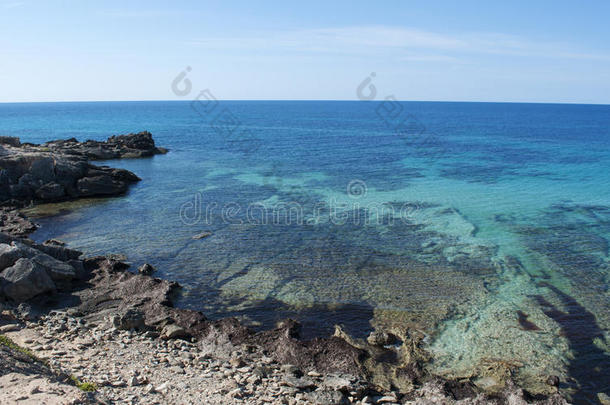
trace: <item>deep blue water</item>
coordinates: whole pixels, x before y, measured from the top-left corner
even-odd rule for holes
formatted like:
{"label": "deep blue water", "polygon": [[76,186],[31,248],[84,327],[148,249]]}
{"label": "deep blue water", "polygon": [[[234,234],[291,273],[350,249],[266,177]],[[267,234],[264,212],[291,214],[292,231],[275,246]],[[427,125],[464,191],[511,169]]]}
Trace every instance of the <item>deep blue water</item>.
{"label": "deep blue water", "polygon": [[[189,102],[159,102],[0,104],[0,133],[38,143],[57,138],[106,139],[109,135],[150,130],[159,146],[169,147],[171,153],[148,159],[107,162],[133,171],[143,179],[125,197],[48,207],[62,212],[39,220],[42,226],[35,239],[59,238],[89,253],[124,253],[134,266],[148,261],[157,267],[159,276],[179,281],[185,288],[178,304],[204,310],[210,317],[237,315],[253,325],[269,326],[285,315],[301,319],[307,335],[330,333],[333,323],[341,323],[355,335],[364,336],[373,325],[416,328],[426,333],[434,371],[458,376],[492,358],[524,363],[516,375],[533,389],[543,386],[537,375],[560,375],[566,392],[574,391],[577,402],[595,401],[595,393],[609,390],[610,268],[608,254],[610,235],[610,106],[531,104],[405,102],[391,106],[377,102],[236,102],[222,102],[210,113]],[[192,235],[209,230],[213,235],[196,241]]]}

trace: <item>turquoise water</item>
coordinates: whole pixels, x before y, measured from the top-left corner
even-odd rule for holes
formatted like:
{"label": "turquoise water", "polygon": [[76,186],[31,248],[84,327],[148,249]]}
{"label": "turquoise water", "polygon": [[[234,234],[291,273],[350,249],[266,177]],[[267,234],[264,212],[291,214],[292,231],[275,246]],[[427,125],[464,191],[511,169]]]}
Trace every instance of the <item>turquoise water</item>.
{"label": "turquoise water", "polygon": [[[398,115],[392,117],[381,102],[223,102],[210,114],[188,102],[125,102],[109,103],[0,104],[0,134],[21,136],[22,141],[39,142],[57,138],[104,139],[112,134],[151,130],[159,146],[170,147],[170,153],[149,159],[114,161],[107,164],[132,170],[143,179],[124,197],[57,206],[59,214],[38,220],[42,226],[35,239],[59,238],[89,253],[124,253],[135,266],[148,261],[157,267],[159,276],[179,281],[184,287],[178,304],[202,310],[211,317],[235,315],[254,326],[268,327],[286,315],[300,319],[308,336],[330,333],[333,323],[341,323],[355,336],[365,336],[372,326],[411,327],[426,333],[427,348],[433,355],[432,370],[447,375],[466,375],[474,368],[482,368],[492,359],[520,364],[516,375],[536,390],[539,375],[558,374],[577,402],[596,401],[595,392],[608,392],[610,306],[608,245],[610,238],[610,106],[479,103],[401,102]],[[191,237],[205,231],[213,234],[201,240]]]}

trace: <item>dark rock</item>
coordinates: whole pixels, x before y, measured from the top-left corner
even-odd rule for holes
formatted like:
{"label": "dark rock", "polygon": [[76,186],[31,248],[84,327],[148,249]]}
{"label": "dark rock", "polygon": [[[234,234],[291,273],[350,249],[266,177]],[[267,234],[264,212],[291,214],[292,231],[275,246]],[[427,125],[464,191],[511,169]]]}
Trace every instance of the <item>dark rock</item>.
{"label": "dark rock", "polygon": [[40,201],[55,201],[73,198],[117,195],[125,193],[129,184],[140,180],[136,175],[126,170],[95,166],[87,162],[91,159],[110,159],[126,157],[145,157],[164,152],[156,147],[151,134],[147,132],[110,137],[106,142],[92,141],[80,143],[73,139],[48,142],[42,145],[25,144],[9,141],[0,154],[0,204],[8,205],[13,200],[25,205],[33,200]]}
{"label": "dark rock", "polygon": [[65,190],[63,186],[54,182],[50,182],[45,184],[39,188],[35,191],[35,195],[41,200],[54,200],[59,199],[65,195]]}
{"label": "dark rock", "polygon": [[16,137],[8,136],[0,136],[0,145],[8,145],[16,147],[18,147],[21,145],[20,138]]}
{"label": "dark rock", "polygon": [[[39,227],[16,210],[8,208],[0,208],[0,232],[4,233],[13,237],[24,237],[36,230]],[[1,202],[1,196],[0,198],[0,204]]]}
{"label": "dark rock", "polygon": [[21,258],[12,266],[4,270],[0,275],[0,284],[5,295],[17,302],[25,301],[38,295],[56,290],[56,286],[43,267],[37,263],[29,259]]}
{"label": "dark rock", "polygon": [[372,345],[377,346],[384,346],[394,344],[397,340],[396,336],[393,335],[380,330],[376,330],[371,332],[367,338],[367,342]]}
{"label": "dark rock", "polygon": [[100,176],[88,177],[83,178],[77,181],[76,188],[79,196],[86,197],[112,195],[116,195],[125,193],[127,189],[127,184],[123,182],[115,180],[111,176],[101,175]]}
{"label": "dark rock", "polygon": [[558,376],[552,375],[547,378],[546,383],[551,386],[555,386],[555,387],[559,386],[560,382],[560,380]]}
{"label": "dark rock", "polygon": [[147,263],[145,263],[138,268],[138,273],[140,274],[149,276],[155,272],[155,268],[151,265]]}
{"label": "dark rock", "polygon": [[65,242],[55,239],[50,239],[43,242],[43,245],[48,246],[62,246],[62,247],[66,245]]}
{"label": "dark rock", "polygon": [[9,245],[4,243],[0,245],[0,272],[1,272],[8,267],[13,266],[18,259],[22,257],[18,249],[14,246]]}

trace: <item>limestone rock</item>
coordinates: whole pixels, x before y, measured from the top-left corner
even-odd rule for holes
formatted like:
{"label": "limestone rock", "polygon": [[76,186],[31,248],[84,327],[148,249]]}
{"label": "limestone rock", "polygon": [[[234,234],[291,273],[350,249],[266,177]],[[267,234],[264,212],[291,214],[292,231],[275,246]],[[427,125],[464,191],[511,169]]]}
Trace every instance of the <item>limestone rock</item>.
{"label": "limestone rock", "polygon": [[40,294],[55,291],[56,287],[53,281],[42,266],[30,259],[21,258],[12,266],[4,270],[0,275],[0,284],[5,295],[17,302],[25,301]]}

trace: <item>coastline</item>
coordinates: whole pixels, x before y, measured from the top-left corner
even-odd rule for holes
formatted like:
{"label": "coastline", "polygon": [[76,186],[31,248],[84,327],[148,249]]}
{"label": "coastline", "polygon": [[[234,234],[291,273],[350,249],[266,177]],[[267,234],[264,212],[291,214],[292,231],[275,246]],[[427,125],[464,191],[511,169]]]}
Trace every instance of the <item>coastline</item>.
{"label": "coastline", "polygon": [[[82,379],[91,380],[98,386],[98,394],[118,403],[128,403],[137,399],[144,402],[175,403],[188,402],[187,395],[203,395],[179,387],[177,383],[192,373],[194,385],[202,370],[211,375],[210,403],[455,403],[567,403],[555,392],[546,397],[535,397],[515,386],[511,379],[511,365],[498,367],[498,379],[485,390],[468,380],[449,380],[427,374],[422,366],[428,359],[420,344],[423,338],[409,330],[397,336],[378,330],[366,341],[354,340],[338,327],[333,337],[303,341],[299,339],[299,324],[290,320],[282,321],[276,329],[255,333],[232,318],[209,322],[201,312],[173,308],[172,297],[179,286],[151,275],[130,273],[127,264],[109,257],[80,258],[80,253],[63,246],[57,240],[38,245],[26,238],[36,227],[14,209],[27,205],[28,201],[59,201],[86,197],[120,195],[128,189],[129,184],[139,180],[135,174],[124,170],[93,166],[88,160],[144,157],[165,151],[147,142],[140,144],[133,138],[111,137],[106,143],[80,143],[75,140],[50,142],[39,146],[12,141],[4,149],[14,154],[22,150],[17,181],[7,187],[11,194],[2,215],[2,243],[21,260],[31,260],[44,267],[39,255],[46,255],[59,262],[45,268],[63,268],[51,288],[44,289],[24,300],[27,304],[18,305],[19,295],[12,295],[12,301],[3,310],[7,336],[51,363],[56,360],[57,369],[80,373]],[[126,356],[130,347],[133,354],[151,351],[151,358],[165,353],[168,362],[146,364],[155,371],[141,378],[140,374],[106,379],[93,375],[86,363],[94,351],[110,354],[97,367],[102,370]],[[79,169],[50,180],[39,167],[49,162]],[[271,370],[262,374],[254,371],[260,362]],[[171,365],[170,358],[181,357],[185,353],[182,365]],[[233,380],[237,386],[229,390],[224,384]],[[141,356],[134,356],[135,363],[143,366]],[[549,392],[555,391],[555,381],[550,381]],[[102,400],[94,395],[82,401]],[[78,342],[84,336],[89,339],[86,345]],[[59,352],[71,353],[77,360]],[[163,374],[166,383],[156,379]]]}

